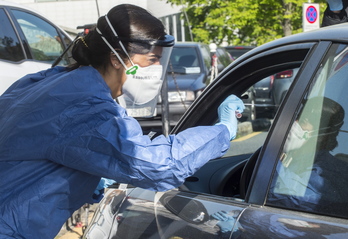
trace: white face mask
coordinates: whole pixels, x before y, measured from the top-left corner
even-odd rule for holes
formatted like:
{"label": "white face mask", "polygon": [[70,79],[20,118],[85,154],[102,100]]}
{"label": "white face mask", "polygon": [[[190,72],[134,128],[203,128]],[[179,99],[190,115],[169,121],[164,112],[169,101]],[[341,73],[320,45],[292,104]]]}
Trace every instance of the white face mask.
{"label": "white face mask", "polygon": [[[158,96],[163,82],[162,75],[163,75],[163,71],[167,66],[172,47],[174,43],[174,38],[168,37],[166,34],[165,38],[169,41],[166,43],[162,42],[163,46],[159,44],[155,46],[151,44],[153,48],[149,49],[149,53],[152,49],[161,65],[151,65],[147,67],[141,67],[138,65],[134,64],[131,58],[121,40],[118,40],[119,45],[128,59],[132,66],[128,67],[118,53],[106,39],[98,28],[95,29],[100,35],[102,39],[105,43],[115,55],[126,70],[127,78],[121,89],[123,94],[117,98],[118,103],[122,106],[127,109],[128,115],[135,117],[152,117],[156,115],[156,108]],[[118,35],[106,15],[104,16],[115,37],[118,38]],[[159,50],[161,54],[158,54]]]}
{"label": "white face mask", "polygon": [[136,74],[128,74],[127,79],[122,87],[122,91],[125,98],[126,97],[136,105],[139,105],[147,103],[157,97],[159,93],[162,83],[162,75],[163,67],[160,65],[151,65],[147,67],[141,67],[136,65],[131,68],[127,71],[132,71],[132,68],[137,68]]}
{"label": "white face mask", "polygon": [[291,129],[287,138],[287,140],[284,146],[284,152],[288,152],[292,150],[300,148],[307,140],[309,135],[309,132],[302,129],[302,128],[297,121],[295,121]]}

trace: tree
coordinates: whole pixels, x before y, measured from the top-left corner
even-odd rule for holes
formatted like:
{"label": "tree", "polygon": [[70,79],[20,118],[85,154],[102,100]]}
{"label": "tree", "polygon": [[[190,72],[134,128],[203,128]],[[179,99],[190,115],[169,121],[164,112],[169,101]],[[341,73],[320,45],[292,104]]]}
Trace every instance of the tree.
{"label": "tree", "polygon": [[[308,2],[307,0],[207,0],[166,0],[171,3],[184,6],[182,11],[186,11],[194,41],[209,43],[214,42],[219,45],[224,41],[232,45],[260,45],[269,41],[303,31],[302,30],[302,9],[303,3]],[[321,4],[320,8],[322,13],[326,7],[325,0],[316,0]]]}

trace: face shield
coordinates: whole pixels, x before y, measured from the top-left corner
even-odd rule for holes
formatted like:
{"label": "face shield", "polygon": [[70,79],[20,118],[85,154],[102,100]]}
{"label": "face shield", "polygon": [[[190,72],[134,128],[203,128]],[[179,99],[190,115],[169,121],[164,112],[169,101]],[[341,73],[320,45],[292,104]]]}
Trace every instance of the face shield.
{"label": "face shield", "polygon": [[[99,33],[104,41],[115,55],[126,70],[127,79],[122,87],[122,93],[124,94],[117,98],[118,103],[126,109],[128,114],[133,117],[152,117],[156,115],[156,107],[158,98],[165,75],[172,48],[174,44],[174,37],[170,35],[165,35],[163,39],[159,40],[149,39],[126,39],[118,36],[108,19],[107,16],[105,16],[110,28],[113,32],[115,37],[119,42],[121,49],[127,56],[131,65],[127,66],[116,51],[103,36],[100,31],[96,29]],[[121,41],[126,41],[130,43],[128,53]]]}

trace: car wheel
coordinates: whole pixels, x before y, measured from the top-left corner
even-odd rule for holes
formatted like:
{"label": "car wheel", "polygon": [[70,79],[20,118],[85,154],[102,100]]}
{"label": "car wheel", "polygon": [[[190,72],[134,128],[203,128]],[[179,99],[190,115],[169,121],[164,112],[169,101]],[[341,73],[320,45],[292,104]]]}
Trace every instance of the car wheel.
{"label": "car wheel", "polygon": [[246,107],[250,108],[248,113],[243,113],[243,117],[241,118],[241,122],[250,121],[256,120],[256,114],[257,116],[255,103],[254,99],[251,99],[250,104],[249,102],[247,107],[246,105]]}
{"label": "car wheel", "polygon": [[256,108],[254,99],[252,99],[252,101],[250,103],[250,114],[248,120],[251,121],[256,120],[256,113],[257,115],[256,110]]}

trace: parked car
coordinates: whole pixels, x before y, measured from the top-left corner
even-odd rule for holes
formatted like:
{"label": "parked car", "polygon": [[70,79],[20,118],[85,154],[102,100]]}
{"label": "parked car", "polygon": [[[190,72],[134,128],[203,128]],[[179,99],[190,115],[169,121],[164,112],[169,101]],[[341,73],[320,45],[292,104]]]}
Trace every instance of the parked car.
{"label": "parked car", "polygon": [[155,192],[124,185],[118,189],[110,189],[101,203],[86,231],[83,238],[210,238],[327,238],[348,238],[348,181],[347,177],[348,165],[348,125],[347,121],[348,103],[346,91],[348,87],[348,37],[347,24],[339,24],[334,26],[297,34],[270,42],[253,50],[252,57],[247,53],[239,58],[222,72],[214,82],[197,98],[172,131],[176,134],[190,127],[202,125],[214,125],[217,120],[217,108],[228,95],[233,94],[240,96],[252,86],[267,77],[289,69],[299,69],[285,96],[271,125],[267,128],[232,141],[230,149],[223,157],[210,161],[193,175],[187,178],[182,186],[166,192]]}
{"label": "parked car", "polygon": [[[209,46],[206,44],[194,42],[177,42],[174,46],[170,58],[169,65],[167,71],[169,115],[170,125],[174,126],[196,98],[199,96],[211,80],[212,61]],[[162,101],[160,97],[156,108],[157,115],[153,118],[138,118],[138,120],[145,132],[148,128],[159,131],[162,125]],[[223,49],[217,48],[218,68],[220,72],[232,62],[230,55]]]}
{"label": "parked car", "polygon": [[224,47],[230,54],[234,59],[236,59],[245,53],[253,49],[254,48],[256,47],[253,46],[228,46]]}
{"label": "parked car", "polygon": [[[63,30],[53,23],[35,11],[25,6],[10,2],[0,1],[0,20],[1,24],[0,33],[0,77],[1,81],[0,88],[0,95],[15,81],[27,74],[32,73],[49,68],[54,61],[56,60],[72,41],[71,37]],[[72,63],[71,59],[67,53],[59,64],[65,65]]]}
{"label": "parked car", "polygon": [[234,59],[231,55],[225,48],[221,47],[217,47],[216,51],[218,67],[218,72],[220,72],[224,69],[231,63],[235,60]]}
{"label": "parked car", "polygon": [[295,69],[290,69],[277,73],[274,75],[273,86],[273,95],[272,93],[274,103],[276,107],[280,107],[279,106],[286,95],[288,90],[290,87],[298,72],[298,68],[293,68]]}
{"label": "parked car", "polygon": [[295,78],[299,68],[291,69],[279,72],[273,75],[269,76],[258,82],[254,85],[255,93],[255,104],[258,117],[259,116],[270,116],[270,117],[274,116],[275,112],[280,105],[292,83]]}
{"label": "parked car", "polygon": [[273,117],[275,109],[276,109],[273,97],[273,89],[274,75],[272,75],[265,78],[258,82],[254,85],[255,93],[255,100],[257,115],[263,117]]}
{"label": "parked car", "polygon": [[267,77],[258,82],[254,85],[255,93],[255,105],[256,111],[258,116],[263,117],[261,116],[269,117],[267,116],[273,117],[277,109],[281,103],[285,96],[292,82],[295,78],[298,71],[296,67],[295,69],[291,69],[279,72],[273,75]]}

